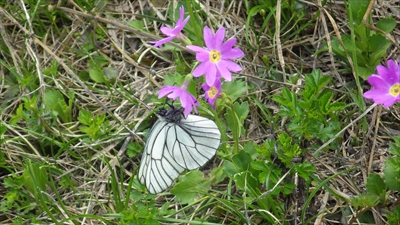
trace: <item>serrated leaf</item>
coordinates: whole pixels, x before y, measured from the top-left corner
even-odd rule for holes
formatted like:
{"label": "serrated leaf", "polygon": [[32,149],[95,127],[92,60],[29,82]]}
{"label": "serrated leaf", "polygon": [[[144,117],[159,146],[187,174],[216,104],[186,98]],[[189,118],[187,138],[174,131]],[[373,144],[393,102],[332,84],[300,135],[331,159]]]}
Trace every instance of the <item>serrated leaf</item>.
{"label": "serrated leaf", "polygon": [[390,190],[400,191],[400,158],[396,157],[397,158],[388,158],[385,163],[384,174],[384,179],[387,186]]}
{"label": "serrated leaf", "polygon": [[88,125],[90,125],[92,120],[92,113],[88,111],[84,110],[80,110],[79,112],[78,121],[83,124]]}
{"label": "serrated leaf", "polygon": [[309,178],[311,174],[316,172],[316,167],[315,169],[314,165],[309,162],[306,161],[302,163],[301,164],[296,166],[296,171],[298,172],[299,176],[303,178],[307,181],[309,181]]}
{"label": "serrated leaf", "polygon": [[372,207],[376,206],[379,202],[379,196],[378,196],[374,194],[362,193],[357,196],[353,197],[350,201],[352,205],[356,208],[363,207]]}

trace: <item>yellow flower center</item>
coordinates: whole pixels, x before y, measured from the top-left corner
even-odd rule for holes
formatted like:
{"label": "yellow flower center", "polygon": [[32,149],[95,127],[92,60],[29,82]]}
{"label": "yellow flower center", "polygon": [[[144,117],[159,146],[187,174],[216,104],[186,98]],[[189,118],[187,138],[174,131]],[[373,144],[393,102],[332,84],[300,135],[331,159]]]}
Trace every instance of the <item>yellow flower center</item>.
{"label": "yellow flower center", "polygon": [[212,50],[210,53],[210,60],[212,63],[216,63],[220,61],[221,59],[221,54],[220,52],[216,50]]}
{"label": "yellow flower center", "polygon": [[389,92],[392,96],[397,97],[400,93],[400,84],[398,83],[394,84],[390,89]]}
{"label": "yellow flower center", "polygon": [[218,93],[218,92],[217,88],[213,86],[214,87],[212,87],[208,90],[208,94],[210,98],[215,98],[215,97]]}

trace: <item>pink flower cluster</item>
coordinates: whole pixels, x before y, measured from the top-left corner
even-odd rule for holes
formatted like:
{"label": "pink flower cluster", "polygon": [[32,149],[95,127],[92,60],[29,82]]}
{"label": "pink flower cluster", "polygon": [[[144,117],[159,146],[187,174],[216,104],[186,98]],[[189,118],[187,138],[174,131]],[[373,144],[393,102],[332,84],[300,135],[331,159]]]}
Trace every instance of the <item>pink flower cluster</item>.
{"label": "pink flower cluster", "polygon": [[[244,52],[239,48],[232,47],[236,44],[236,38],[231,38],[224,43],[223,41],[225,37],[225,28],[221,27],[214,35],[209,27],[204,27],[203,35],[204,35],[205,48],[200,46],[188,45],[187,48],[197,53],[195,58],[201,63],[193,70],[193,76],[196,77],[205,76],[206,83],[202,85],[202,88],[205,92],[205,98],[211,106],[215,109],[215,100],[221,94],[222,77],[226,81],[232,81],[232,76],[231,72],[239,72],[242,68],[236,63],[231,60],[244,56]],[[186,79],[182,86],[165,86],[158,92],[159,98],[166,96],[174,100],[180,98],[181,104],[184,109],[185,117],[193,110],[197,113],[196,106],[200,105],[194,96],[187,91],[188,84],[189,80]],[[168,36],[168,37],[155,42],[151,42],[156,47],[160,46],[176,38],[181,38],[182,36],[181,32],[185,25],[188,21],[189,17],[183,20],[184,14],[184,10],[182,6],[180,9],[180,16],[174,28],[161,27],[161,32]]]}

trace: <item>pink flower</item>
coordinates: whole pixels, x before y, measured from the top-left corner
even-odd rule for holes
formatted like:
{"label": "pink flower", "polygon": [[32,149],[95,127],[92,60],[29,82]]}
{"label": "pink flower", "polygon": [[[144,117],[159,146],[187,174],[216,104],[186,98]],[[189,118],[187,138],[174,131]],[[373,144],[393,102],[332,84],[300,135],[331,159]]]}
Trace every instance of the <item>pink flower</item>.
{"label": "pink flower", "polygon": [[175,38],[183,38],[183,36],[181,32],[188,21],[190,17],[191,16],[186,17],[185,21],[184,19],[183,21],[184,14],[184,10],[183,5],[180,9],[180,17],[176,23],[175,27],[171,29],[171,28],[164,26],[163,26],[160,28],[161,32],[167,36],[169,37],[167,37],[158,41],[151,41],[148,43],[154,44],[154,47],[158,47],[166,43],[171,41]]}
{"label": "pink flower", "polygon": [[167,97],[173,100],[175,100],[178,98],[180,98],[181,105],[184,110],[185,118],[189,115],[193,108],[196,113],[197,113],[197,111],[196,106],[200,106],[200,104],[192,94],[187,91],[188,83],[189,82],[185,81],[184,82],[181,87],[175,86],[165,86],[159,91],[158,92],[158,97],[159,99],[167,95]]}
{"label": "pink flower", "polygon": [[373,74],[368,78],[368,82],[375,88],[364,93],[364,98],[372,99],[375,103],[379,104],[383,104],[384,107],[387,108],[391,106],[395,103],[400,101],[400,66],[396,62],[392,60],[387,60],[387,68],[381,65],[377,66],[377,74]]}
{"label": "pink flower", "polygon": [[215,105],[214,105],[216,98],[220,95],[221,91],[221,81],[218,79],[216,79],[214,84],[212,86],[206,85],[208,84],[204,84],[203,83],[202,88],[205,92],[205,99],[207,100],[214,110],[215,110]]}
{"label": "pink flower", "polygon": [[232,48],[236,43],[236,39],[232,38],[223,43],[225,35],[225,29],[222,27],[218,29],[215,35],[213,35],[211,29],[207,27],[204,27],[204,38],[207,49],[197,46],[192,45],[188,45],[187,48],[193,51],[197,52],[196,59],[202,63],[193,70],[193,76],[198,77],[205,74],[206,78],[206,82],[208,86],[212,86],[217,78],[217,71],[226,81],[231,81],[232,76],[230,71],[235,72],[239,72],[242,68],[236,63],[230,59],[236,59],[244,56],[243,51],[239,48]]}

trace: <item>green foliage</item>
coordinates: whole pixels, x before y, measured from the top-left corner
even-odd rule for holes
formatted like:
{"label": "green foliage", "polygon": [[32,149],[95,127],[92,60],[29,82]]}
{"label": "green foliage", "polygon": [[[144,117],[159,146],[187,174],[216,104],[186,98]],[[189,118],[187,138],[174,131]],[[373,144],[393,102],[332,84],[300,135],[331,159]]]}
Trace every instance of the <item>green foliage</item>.
{"label": "green foliage", "polygon": [[238,80],[234,80],[230,82],[224,82],[222,85],[223,94],[224,93],[229,97],[232,102],[234,102],[241,97],[242,97],[247,90],[248,89],[245,81]]}
{"label": "green foliage", "polygon": [[80,129],[83,133],[88,134],[91,139],[94,140],[98,139],[100,136],[108,132],[110,128],[109,125],[110,121],[106,119],[106,114],[98,115],[94,115],[90,112],[85,110],[80,110],[78,118],[78,121],[87,126],[81,126]]}
{"label": "green foliage", "polygon": [[293,159],[293,158],[302,155],[303,151],[302,150],[298,144],[293,144],[293,142],[292,137],[285,133],[281,133],[278,138],[278,142],[277,143],[279,147],[278,148],[282,151],[278,151],[278,155],[279,159],[288,166]]}
{"label": "green foliage", "polygon": [[396,207],[395,208],[392,213],[387,214],[388,222],[391,225],[398,225],[400,222],[400,207],[398,206]]}
{"label": "green foliage", "polygon": [[179,177],[179,182],[169,191],[176,196],[177,200],[178,201],[183,204],[190,204],[194,202],[197,195],[207,193],[210,187],[210,183],[209,181],[205,181],[203,177],[203,173],[197,170],[192,170],[194,171],[190,171],[184,175]]}
{"label": "green foliage", "polygon": [[400,191],[400,137],[394,137],[394,143],[390,143],[390,151],[393,156],[388,158],[387,159],[385,163],[384,175],[384,179],[387,186],[390,190],[399,191]]}
{"label": "green foliage", "polygon": [[368,193],[379,196],[379,200],[382,204],[383,203],[387,200],[386,191],[386,186],[383,179],[377,174],[375,174],[371,173],[368,177],[366,185],[366,189]]}
{"label": "green foliage", "polygon": [[118,75],[118,73],[115,68],[107,66],[108,64],[109,66],[109,61],[105,58],[101,56],[91,56],[91,59],[88,64],[89,68],[89,75],[91,79],[98,83],[107,83],[116,79]]}
{"label": "green foliage", "polygon": [[379,196],[366,193],[362,193],[357,196],[352,198],[351,200],[351,204],[356,208],[362,207],[366,207],[370,208],[376,206],[379,202]]}
{"label": "green foliage", "polygon": [[74,94],[71,90],[68,94],[68,104],[66,103],[63,95],[57,90],[47,89],[44,96],[44,102],[43,102],[47,109],[55,110],[53,111],[55,115],[60,117],[61,119],[64,123],[71,122],[72,122],[72,108],[74,100]]}
{"label": "green foliage", "polygon": [[322,76],[321,71],[315,69],[312,73],[305,76],[306,82],[304,89],[298,94],[283,87],[281,95],[274,95],[272,99],[280,105],[280,110],[278,115],[284,117],[289,117],[290,121],[288,125],[288,129],[294,137],[302,137],[307,140],[311,140],[316,138],[322,141],[326,141],[333,137],[340,129],[340,125],[339,112],[347,107],[341,102],[332,102],[334,96],[330,90],[324,87],[330,83],[330,76]]}
{"label": "green foliage", "polygon": [[[350,18],[352,17],[354,23],[350,20],[349,24],[355,35],[355,41],[350,34],[342,34],[341,37],[343,44],[343,46],[337,37],[332,37],[332,51],[344,61],[349,64],[347,56],[352,57],[358,58],[351,61],[358,62],[354,65],[362,78],[365,79],[375,72],[376,67],[387,53],[388,48],[390,47],[391,43],[384,35],[371,30],[362,24],[362,20],[370,0],[349,0],[349,2],[347,10]],[[394,29],[396,22],[394,18],[383,18],[376,23],[377,27],[388,33]]]}
{"label": "green foliage", "polygon": [[[247,2],[246,7],[247,11],[246,28],[246,38],[248,38],[250,30],[252,32],[257,31],[256,42],[258,45],[262,36],[266,33],[272,37],[276,31],[275,27],[275,23],[277,7],[277,0],[260,0],[255,2],[250,6]],[[280,23],[284,25],[280,30],[282,34],[290,33],[292,35],[298,35],[305,30],[305,28],[311,25],[315,18],[311,20],[306,19],[307,8],[305,4],[300,1],[295,1],[291,2],[287,1],[281,1],[281,19]],[[255,49],[261,46],[250,46]],[[251,29],[256,26],[262,28]],[[249,44],[253,42],[248,41]]]}

